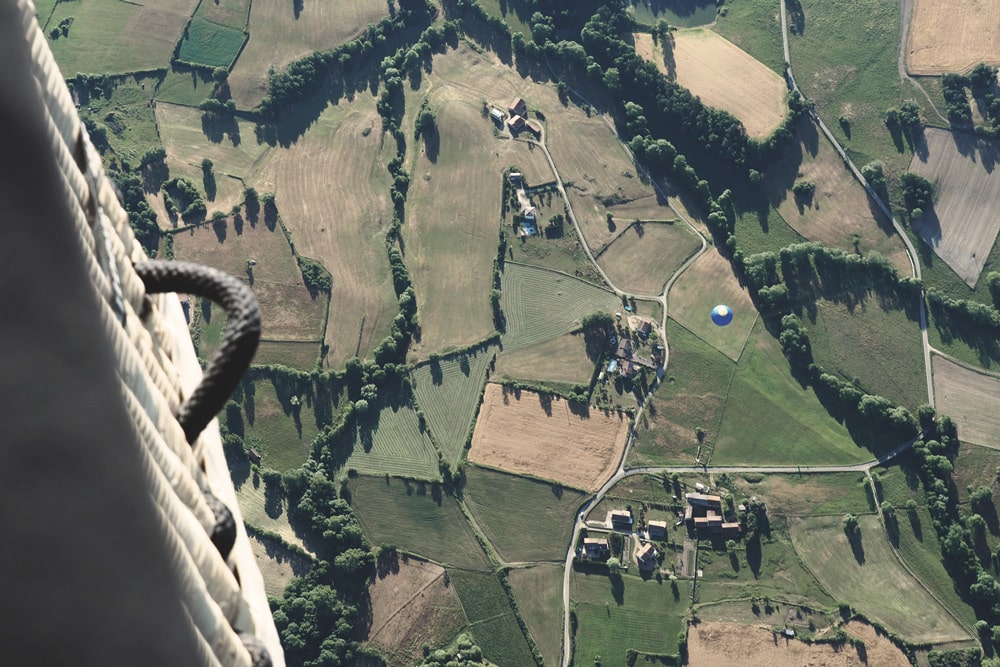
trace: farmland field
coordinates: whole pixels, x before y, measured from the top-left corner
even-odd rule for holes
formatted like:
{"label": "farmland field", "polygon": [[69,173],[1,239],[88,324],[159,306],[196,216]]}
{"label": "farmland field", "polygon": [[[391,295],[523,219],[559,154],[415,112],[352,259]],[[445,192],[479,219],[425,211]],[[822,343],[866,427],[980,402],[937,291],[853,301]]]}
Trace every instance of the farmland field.
{"label": "farmland field", "polygon": [[254,358],[256,364],[278,364],[299,369],[312,369],[320,357],[320,340],[315,341],[261,341],[258,346],[257,352]]}
{"label": "farmland field", "polygon": [[281,472],[297,468],[305,462],[311,451],[311,445],[322,425],[317,424],[313,407],[304,399],[295,413],[290,405],[286,411],[272,383],[266,380],[261,380],[254,383],[252,399],[244,391],[243,425],[227,424],[230,430],[242,436],[249,446],[256,448],[261,455],[263,465]]}
{"label": "farmland field", "polygon": [[594,372],[595,361],[588,358],[584,336],[578,333],[557,336],[530,346],[498,354],[495,376],[496,379],[529,380],[546,383],[589,384]]}
{"label": "farmland field", "polygon": [[360,419],[355,419],[345,435],[341,436],[334,447],[342,468],[372,475],[396,475],[402,477],[427,480],[439,480],[438,455],[427,433],[421,429],[415,410],[407,406],[386,406],[376,413],[372,412]]}
{"label": "farmland field", "polygon": [[192,70],[191,71],[169,70],[156,86],[155,98],[159,101],[190,106],[197,106],[212,94],[214,87],[214,81],[206,71]]}
{"label": "farmland field", "polygon": [[963,441],[994,448],[1000,448],[1000,377],[968,368],[939,355],[932,355],[932,361],[936,406],[940,413],[950,416],[958,427],[960,437]]}
{"label": "farmland field", "polygon": [[797,551],[824,586],[837,599],[850,600],[861,611],[908,641],[936,643],[968,639],[967,632],[898,564],[879,519],[874,515],[858,516],[861,535],[861,554],[855,556],[845,534],[840,516],[803,519],[792,522],[791,535]]}
{"label": "farmland field", "polygon": [[182,43],[179,55],[181,60],[185,62],[203,66],[228,68],[237,54],[245,38],[243,30],[219,24],[196,17],[186,32],[186,37]]}
{"label": "farmland field", "polygon": [[394,478],[378,478],[361,476],[350,481],[351,503],[366,534],[373,544],[392,544],[405,551],[415,553],[435,561],[463,568],[486,569],[491,565],[453,497],[441,494],[440,486]]}
{"label": "farmland field", "polygon": [[387,14],[386,3],[379,0],[350,0],[331,3],[320,0],[302,0],[297,5],[279,0],[253,0],[249,19],[249,41],[233,67],[229,80],[234,100],[239,108],[248,109],[257,105],[265,95],[269,68],[280,72],[291,62],[314,51],[331,49],[347,41],[371,24],[376,23]]}
{"label": "farmland field", "polygon": [[846,513],[867,513],[875,510],[869,491],[870,487],[864,474],[860,472],[833,473],[797,475],[792,474],[748,475],[752,483],[739,476],[733,476],[738,497],[758,496],[766,502],[769,514],[784,516],[842,515]]}
{"label": "farmland field", "polygon": [[445,570],[440,566],[415,559],[395,557],[386,572],[380,568],[369,589],[371,602],[370,621],[366,643],[379,648],[388,659],[388,664],[413,664],[422,659],[421,647],[425,645],[436,646],[446,645],[466,624],[466,619],[454,588],[447,584]]}
{"label": "farmland field", "polygon": [[259,529],[277,533],[287,542],[306,549],[305,544],[290,526],[287,515],[287,503],[283,498],[273,507],[266,502],[265,493],[265,484],[255,472],[251,477],[236,488],[239,508],[245,522]]}
{"label": "farmland field", "polygon": [[49,22],[53,27],[71,16],[73,20],[69,35],[48,42],[64,76],[73,77],[79,72],[92,74],[120,73],[164,67],[169,63],[174,46],[180,37],[185,24],[197,5],[197,0],[167,0],[148,4],[116,2],[57,2]]}
{"label": "farmland field", "polygon": [[519,610],[547,665],[558,665],[563,637],[561,624],[553,621],[562,617],[562,594],[563,572],[561,565],[542,564],[524,568],[516,568],[509,571],[507,576],[516,598]]}
{"label": "farmland field", "polygon": [[683,262],[700,248],[700,241],[687,225],[679,221],[664,222],[634,222],[613,240],[597,258],[599,264],[605,269],[613,283],[626,292],[642,294],[661,294],[666,281]]}
{"label": "farmland field", "polygon": [[1000,5],[991,2],[977,3],[965,3],[957,1],[915,0],[907,48],[907,65],[909,72],[917,74],[942,74],[948,72],[965,72],[980,62],[1000,65]]}
{"label": "farmland field", "polygon": [[530,665],[534,663],[528,643],[521,631],[505,593],[496,574],[451,570],[449,575],[461,602],[476,642],[482,650],[485,658],[499,665]]}
{"label": "farmland field", "polygon": [[717,17],[714,30],[775,72],[782,72],[784,60],[782,45],[780,11],[770,0],[748,0],[726,5],[726,15]]}
{"label": "farmland field", "polygon": [[[739,359],[755,322],[757,318],[757,312],[746,289],[740,285],[728,261],[717,250],[709,249],[696,260],[675,282],[668,296],[668,314],[675,320],[734,361]],[[710,316],[711,311],[718,303],[727,305],[733,310],[733,321],[725,327],[716,326]]]}
{"label": "farmland field", "polygon": [[927,152],[925,158],[919,153],[915,155],[909,169],[935,183],[935,207],[912,223],[913,228],[938,256],[973,288],[976,283],[1000,229],[1000,222],[991,205],[1000,195],[1000,171],[995,169],[1000,157],[997,143],[969,135],[928,127],[924,132]]}
{"label": "farmland field", "polygon": [[615,590],[608,575],[573,573],[571,579],[571,600],[575,601],[577,620],[575,664],[588,665],[594,662],[596,656],[601,656],[601,665],[625,665],[627,649],[660,654],[677,654],[677,634],[682,628],[688,600],[684,595],[675,600],[666,581],[659,583],[653,579],[646,581],[629,574],[622,574],[620,589]]}
{"label": "farmland field", "polygon": [[446,462],[453,465],[461,460],[479,404],[489,365],[495,353],[493,346],[470,353],[465,353],[419,366],[412,371],[415,397],[421,410],[425,413],[434,441],[442,451]]}
{"label": "farmland field", "polygon": [[136,164],[143,153],[160,145],[154,112],[150,107],[150,101],[157,79],[153,77],[130,76],[116,81],[110,96],[92,94],[88,96],[80,95],[81,103],[80,114],[82,118],[91,120],[99,127],[105,127],[108,142],[117,157]]}
{"label": "farmland field", "polygon": [[266,593],[271,596],[281,598],[285,589],[294,577],[303,575],[308,572],[310,564],[309,559],[298,554],[291,552],[284,547],[269,540],[260,538],[254,535],[248,535],[249,542],[258,566],[262,573]]}
{"label": "farmland field", "polygon": [[476,463],[556,481],[574,488],[596,490],[618,465],[628,433],[628,417],[620,413],[603,413],[585,406],[571,405],[564,399],[488,384],[473,437],[469,461]]}
{"label": "farmland field", "polygon": [[761,138],[768,136],[782,123],[788,111],[786,100],[787,86],[781,77],[731,42],[709,29],[677,31],[663,40],[672,45],[669,53],[665,53],[663,43],[656,44],[648,33],[633,34],[637,53],[656,65],[667,77],[688,89],[707,105],[727,111],[741,121],[750,137]]}
{"label": "farmland field", "polygon": [[501,557],[508,562],[537,561],[548,560],[561,562],[565,557],[570,540],[574,515],[585,496],[580,492],[557,485],[470,465],[466,469],[467,485],[464,490],[466,503],[477,522]]}
{"label": "farmland field", "polygon": [[683,27],[691,27],[710,23],[715,19],[717,10],[715,0],[697,0],[687,3],[678,3],[667,0],[629,0],[629,8],[636,21],[650,25],[656,25],[658,21],[663,20],[671,25]]}

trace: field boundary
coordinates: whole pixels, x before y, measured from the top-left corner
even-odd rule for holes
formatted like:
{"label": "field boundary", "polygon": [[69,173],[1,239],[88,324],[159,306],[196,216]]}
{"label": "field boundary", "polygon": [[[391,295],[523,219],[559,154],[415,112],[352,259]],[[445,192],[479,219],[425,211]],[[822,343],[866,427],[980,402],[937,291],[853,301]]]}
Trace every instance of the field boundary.
{"label": "field boundary", "polygon": [[[595,287],[608,293],[616,298],[620,298],[615,292],[606,285],[599,285],[563,271],[546,267],[523,263],[515,260],[506,260],[505,264],[520,266],[532,270],[544,271],[568,278],[591,287]],[[636,299],[644,298],[647,300],[658,298],[656,297],[643,297],[640,295],[636,295]]]}
{"label": "field boundary", "polygon": [[672,225],[681,222],[678,218],[666,220],[656,220],[652,219],[648,220],[633,220],[625,227],[621,231],[616,233],[604,244],[598,250],[594,252],[594,260],[598,259],[607,251],[609,247],[629,230],[637,224],[655,224]]}

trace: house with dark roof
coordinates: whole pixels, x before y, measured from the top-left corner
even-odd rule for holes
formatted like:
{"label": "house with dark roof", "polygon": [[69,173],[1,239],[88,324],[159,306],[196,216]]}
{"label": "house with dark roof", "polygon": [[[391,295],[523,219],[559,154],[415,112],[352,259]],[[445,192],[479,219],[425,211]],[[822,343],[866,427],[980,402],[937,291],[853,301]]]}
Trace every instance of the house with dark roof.
{"label": "house with dark roof", "polygon": [[516,133],[523,129],[525,124],[525,120],[523,116],[519,115],[513,115],[507,122],[508,125],[511,131]]}
{"label": "house with dark roof", "polygon": [[609,544],[607,539],[601,538],[584,538],[583,543],[583,553],[586,558],[592,560],[607,560],[610,554]]}
{"label": "house with dark roof", "polygon": [[648,532],[650,539],[666,539],[668,527],[666,521],[660,521],[652,520],[647,523],[648,528]]}
{"label": "house with dark roof", "polygon": [[510,105],[508,111],[511,116],[520,116],[522,117],[526,115],[526,104],[524,99],[519,97],[513,100]]}
{"label": "house with dark roof", "polygon": [[655,568],[658,564],[657,558],[659,554],[652,544],[647,542],[640,547],[636,554],[637,561],[640,568],[647,570]]}
{"label": "house with dark roof", "polygon": [[631,513],[627,510],[612,510],[610,513],[611,527],[617,530],[632,530],[633,520]]}
{"label": "house with dark roof", "polygon": [[644,320],[639,326],[637,330],[638,334],[641,338],[646,339],[653,330],[652,324],[649,320]]}

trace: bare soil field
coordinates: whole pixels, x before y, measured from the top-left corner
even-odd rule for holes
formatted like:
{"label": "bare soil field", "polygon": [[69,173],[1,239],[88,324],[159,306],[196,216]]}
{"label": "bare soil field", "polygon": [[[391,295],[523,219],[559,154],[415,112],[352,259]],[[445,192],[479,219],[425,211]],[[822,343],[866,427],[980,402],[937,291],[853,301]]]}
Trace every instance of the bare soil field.
{"label": "bare soil field", "polygon": [[931,357],[937,409],[942,413],[949,415],[955,422],[959,429],[960,436],[963,441],[1000,449],[1000,377],[964,367],[938,355]]}
{"label": "bare soil field", "polygon": [[611,242],[597,258],[598,262],[607,273],[615,285],[627,292],[642,294],[661,294],[665,283],[677,268],[701,246],[697,235],[686,225],[680,221],[664,222],[637,222],[633,223]]}
{"label": "bare soil field", "polygon": [[846,627],[847,631],[865,642],[866,658],[862,659],[855,648],[849,646],[841,648],[819,644],[813,645],[780,636],[769,627],[755,627],[733,623],[705,622],[689,627],[688,644],[690,664],[711,667],[726,667],[736,664],[746,667],[800,667],[805,664],[827,667],[859,667],[863,665],[878,665],[882,667],[906,667],[910,664],[905,655],[886,638],[879,636],[871,626],[857,622],[851,622]]}
{"label": "bare soil field", "polygon": [[[902,275],[910,275],[911,270],[904,244],[889,221],[871,205],[864,189],[853,177],[828,141],[818,134],[816,126],[809,119],[801,119],[798,125],[799,142],[768,168],[765,175],[764,185],[770,201],[790,227],[808,239],[850,252],[854,251],[855,234],[858,240],[858,250],[864,254],[875,251],[885,256]],[[805,199],[796,197],[790,189],[800,180],[812,182],[817,186],[813,196]]]}
{"label": "bare soil field", "polygon": [[581,406],[572,406],[564,399],[544,397],[533,392],[506,389],[498,384],[487,384],[482,406],[472,440],[469,461],[519,474],[525,474],[556,481],[572,487],[592,491],[597,489],[617,468],[627,437],[629,424],[626,416],[616,413],[607,414]]}
{"label": "bare soil field", "polygon": [[923,240],[962,278],[971,286],[975,285],[1000,229],[1000,217],[996,216],[993,204],[1000,198],[1000,169],[996,168],[1000,160],[1000,144],[970,135],[928,127],[925,131],[925,150],[917,150],[908,170],[923,176],[935,184],[935,206],[911,224]]}
{"label": "bare soil field", "polygon": [[580,334],[564,334],[527,347],[500,353],[497,358],[494,377],[515,379],[532,380],[543,382],[556,382],[588,384],[593,374],[595,362],[587,357],[584,337]]}
{"label": "bare soil field", "polygon": [[283,594],[285,589],[294,577],[305,575],[308,571],[310,566],[309,559],[291,552],[284,547],[267,540],[263,540],[253,535],[249,535],[249,541],[258,566],[262,572],[266,594],[280,598]]}
{"label": "bare soil field", "polygon": [[731,42],[709,29],[675,31],[667,45],[654,43],[651,34],[637,33],[633,35],[637,53],[656,65],[667,77],[688,89],[708,105],[730,112],[743,123],[748,135],[755,138],[767,137],[782,122],[788,110],[786,100],[787,86],[780,76]]}
{"label": "bare soil field", "polygon": [[231,71],[229,81],[234,101],[240,109],[255,107],[265,95],[269,70],[281,71],[291,62],[314,51],[331,49],[349,40],[373,23],[377,22],[387,14],[387,4],[381,0],[340,0],[336,2],[326,2],[322,0],[301,0],[295,4],[277,0],[255,0],[251,7],[249,23],[250,38]]}
{"label": "bare soil field", "polygon": [[[738,360],[758,314],[746,290],[741,286],[733,274],[729,262],[715,250],[710,248],[693,263],[673,285],[668,296],[668,312],[671,317],[733,360]],[[724,328],[714,324],[710,315],[712,308],[719,304],[728,305],[734,312],[733,321]]]}
{"label": "bare soil field", "polygon": [[467,621],[454,588],[449,585],[444,568],[437,565],[410,558],[395,561],[386,568],[381,568],[369,589],[371,600],[371,616],[367,642],[384,651],[390,665],[412,664],[421,659],[422,645],[439,646],[447,643],[466,625]]}
{"label": "bare soil field", "polygon": [[950,72],[965,72],[980,62],[1000,65],[1000,4],[994,1],[970,2],[959,0],[914,0],[914,7],[907,48],[907,66],[910,73],[932,75]]}

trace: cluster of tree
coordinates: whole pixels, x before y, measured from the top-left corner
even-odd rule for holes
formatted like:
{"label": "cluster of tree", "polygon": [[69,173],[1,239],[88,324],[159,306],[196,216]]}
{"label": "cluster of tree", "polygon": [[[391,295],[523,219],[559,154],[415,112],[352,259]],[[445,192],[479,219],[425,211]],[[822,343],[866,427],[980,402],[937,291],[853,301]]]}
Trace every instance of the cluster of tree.
{"label": "cluster of tree", "polygon": [[912,172],[904,172],[900,178],[906,207],[912,217],[919,217],[933,206],[934,190],[933,184],[925,178]]}
{"label": "cluster of tree", "polygon": [[864,165],[861,170],[862,174],[872,189],[880,193],[886,188],[886,180],[884,170],[884,164],[880,161],[874,161]]}
{"label": "cluster of tree", "polygon": [[136,238],[150,257],[156,257],[160,239],[160,232],[155,213],[146,200],[141,180],[137,175],[124,169],[119,170],[111,170],[109,174],[118,187],[121,194],[123,208],[128,214],[130,226],[135,234]]}
{"label": "cluster of tree", "polygon": [[991,271],[986,274],[986,284],[990,293],[994,308],[1000,308],[1000,272]]}
{"label": "cluster of tree", "polygon": [[162,147],[157,147],[145,151],[140,158],[140,162],[139,165],[140,169],[145,169],[151,165],[162,164],[165,160],[167,156],[166,150]]}
{"label": "cluster of tree", "polygon": [[481,650],[468,635],[462,634],[458,638],[454,647],[449,649],[440,649],[432,651],[428,648],[425,652],[424,659],[415,666],[417,667],[487,667],[490,663],[484,659]]}
{"label": "cluster of tree", "polygon": [[813,181],[805,180],[800,180],[795,182],[792,188],[793,193],[797,196],[806,199],[808,199],[812,197],[815,191],[816,186]]}
{"label": "cluster of tree", "polygon": [[[934,289],[928,289],[926,294],[928,305],[936,320],[941,319],[950,321],[959,328],[975,328],[985,331],[992,332],[994,336],[1000,334],[1000,312],[995,308],[977,301],[965,299],[956,299]],[[991,285],[991,295],[993,290]]]}
{"label": "cluster of tree", "polygon": [[57,26],[51,29],[49,35],[51,39],[56,40],[61,36],[64,37],[68,37],[69,31],[74,19],[71,15],[62,19]]}
{"label": "cluster of tree", "polygon": [[953,125],[972,125],[972,114],[966,91],[970,83],[968,78],[959,74],[947,73],[941,77],[942,90],[945,101],[949,119]]}
{"label": "cluster of tree", "polygon": [[919,107],[914,101],[907,101],[898,109],[894,107],[889,108],[885,113],[885,122],[899,150],[903,150],[903,138],[909,144],[910,148],[914,148],[922,132],[922,124]]}
{"label": "cluster of tree", "polygon": [[171,217],[179,216],[186,222],[193,222],[203,219],[207,212],[207,209],[201,194],[191,182],[181,177],[176,177],[163,183],[161,189],[164,195],[164,201],[167,212]]}
{"label": "cluster of tree", "polygon": [[332,288],[332,277],[330,273],[322,264],[315,260],[298,255],[296,259],[305,284],[310,291],[315,291],[330,292]]}
{"label": "cluster of tree", "polygon": [[415,139],[419,140],[422,135],[429,135],[437,133],[437,120],[436,115],[429,105],[428,99],[426,97],[422,102],[415,121],[415,129],[414,133]]}

